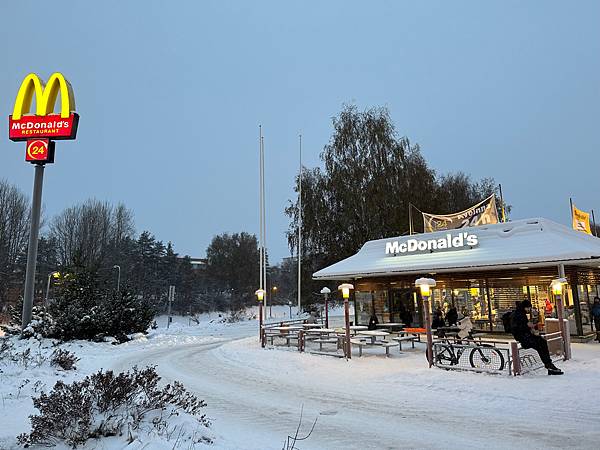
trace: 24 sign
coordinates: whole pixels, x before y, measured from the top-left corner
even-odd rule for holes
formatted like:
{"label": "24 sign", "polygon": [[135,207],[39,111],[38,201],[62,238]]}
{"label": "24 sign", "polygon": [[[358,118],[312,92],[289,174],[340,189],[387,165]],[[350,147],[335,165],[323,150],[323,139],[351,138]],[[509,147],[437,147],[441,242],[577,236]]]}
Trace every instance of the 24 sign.
{"label": "24 sign", "polygon": [[34,163],[54,163],[54,142],[52,142],[48,139],[34,139],[27,141],[26,154],[26,161]]}

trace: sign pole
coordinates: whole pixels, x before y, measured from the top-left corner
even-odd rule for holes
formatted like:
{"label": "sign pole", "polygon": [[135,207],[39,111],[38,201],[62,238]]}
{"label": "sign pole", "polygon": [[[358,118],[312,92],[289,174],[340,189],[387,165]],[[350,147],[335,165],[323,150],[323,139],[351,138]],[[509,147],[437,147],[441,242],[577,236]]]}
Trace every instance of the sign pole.
{"label": "sign pole", "polygon": [[26,270],[22,319],[22,332],[29,324],[32,317],[32,312],[35,282],[35,278],[39,232],[41,209],[41,204],[43,184],[44,164],[36,164],[35,169],[31,216],[30,230]]}

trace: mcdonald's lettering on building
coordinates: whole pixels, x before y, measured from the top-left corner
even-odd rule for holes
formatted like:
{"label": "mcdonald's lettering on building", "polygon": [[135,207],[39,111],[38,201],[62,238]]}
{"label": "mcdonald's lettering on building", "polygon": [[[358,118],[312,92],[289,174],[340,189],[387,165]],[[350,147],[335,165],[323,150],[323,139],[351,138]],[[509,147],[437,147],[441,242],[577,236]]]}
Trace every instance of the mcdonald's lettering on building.
{"label": "mcdonald's lettering on building", "polygon": [[[9,118],[9,138],[14,141],[23,141],[38,138],[47,138],[58,140],[75,139],[77,131],[79,117],[75,110],[75,102],[72,88],[70,84],[61,73],[55,73],[50,76],[46,85],[36,74],[29,74],[23,81],[19,89],[14,106],[13,113]],[[60,93],[60,112],[54,113],[55,104],[58,98]],[[31,111],[32,104],[34,97],[36,106],[35,113]]]}

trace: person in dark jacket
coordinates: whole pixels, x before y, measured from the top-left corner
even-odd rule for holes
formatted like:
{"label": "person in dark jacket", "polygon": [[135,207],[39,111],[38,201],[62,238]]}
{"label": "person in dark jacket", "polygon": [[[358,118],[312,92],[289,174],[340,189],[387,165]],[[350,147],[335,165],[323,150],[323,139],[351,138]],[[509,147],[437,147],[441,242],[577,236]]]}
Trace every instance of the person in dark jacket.
{"label": "person in dark jacket", "polygon": [[596,340],[600,342],[600,299],[597,295],[594,299],[594,302],[591,310],[591,314],[594,321],[594,325],[596,332]]}
{"label": "person in dark jacket", "polygon": [[444,320],[443,313],[439,305],[433,313],[432,320],[432,328],[437,329],[437,328],[445,326],[445,322]]}
{"label": "person in dark jacket", "polygon": [[448,323],[448,326],[455,326],[457,325],[458,315],[457,309],[455,307],[451,307],[446,315],[446,319]]}
{"label": "person in dark jacket", "polygon": [[537,351],[548,372],[549,375],[559,375],[563,374],[562,370],[558,369],[553,363],[550,356],[547,343],[543,337],[533,334],[531,328],[527,314],[530,313],[532,305],[529,300],[524,300],[518,304],[516,310],[513,312],[511,320],[511,331],[514,337],[521,345],[525,349],[531,348]]}
{"label": "person in dark jacket", "polygon": [[377,329],[378,319],[374,311],[373,312],[369,320],[368,329],[371,330],[375,330]]}

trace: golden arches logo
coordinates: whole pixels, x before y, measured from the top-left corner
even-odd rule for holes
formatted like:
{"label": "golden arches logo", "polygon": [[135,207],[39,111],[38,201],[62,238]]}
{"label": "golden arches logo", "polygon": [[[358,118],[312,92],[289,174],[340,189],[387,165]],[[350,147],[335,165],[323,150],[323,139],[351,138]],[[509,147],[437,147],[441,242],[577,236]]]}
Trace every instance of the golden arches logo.
{"label": "golden arches logo", "polygon": [[47,84],[44,84],[37,74],[33,73],[26,76],[19,89],[15,102],[12,117],[13,120],[19,120],[25,114],[30,113],[33,97],[36,96],[36,116],[45,116],[53,112],[59,91],[61,95],[61,105],[60,114],[61,118],[69,118],[71,113],[75,111],[75,101],[73,91],[70,84],[61,73],[57,72],[50,76]]}

